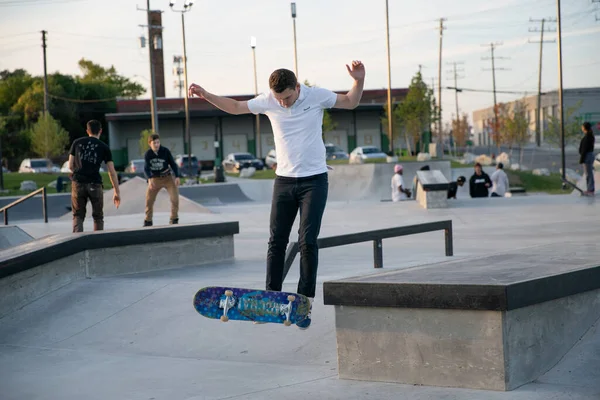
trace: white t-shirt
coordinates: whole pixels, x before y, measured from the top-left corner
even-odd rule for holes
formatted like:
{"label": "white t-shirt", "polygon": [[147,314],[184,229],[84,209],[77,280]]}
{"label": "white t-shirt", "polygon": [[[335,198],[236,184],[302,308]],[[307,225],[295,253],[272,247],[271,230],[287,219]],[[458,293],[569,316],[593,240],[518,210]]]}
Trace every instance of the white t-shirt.
{"label": "white t-shirt", "polygon": [[254,114],[266,114],[272,125],[276,152],[277,164],[276,175],[290,177],[305,177],[327,172],[326,153],[322,135],[323,110],[334,106],[337,98],[337,94],[327,89],[316,87],[309,87],[301,84],[299,97],[293,105],[289,108],[282,107],[277,101],[270,90],[268,94],[262,94],[248,101],[248,108]]}
{"label": "white t-shirt", "polygon": [[503,170],[498,169],[491,175],[491,180],[493,184],[492,189],[492,193],[494,192],[500,196],[504,197],[509,187],[509,183],[507,175]]}
{"label": "white t-shirt", "polygon": [[408,199],[407,195],[403,192],[399,191],[399,186],[402,186],[403,189],[406,190],[406,187],[404,185],[404,181],[402,175],[395,173],[397,174],[394,174],[391,181],[392,195],[392,201],[395,202]]}

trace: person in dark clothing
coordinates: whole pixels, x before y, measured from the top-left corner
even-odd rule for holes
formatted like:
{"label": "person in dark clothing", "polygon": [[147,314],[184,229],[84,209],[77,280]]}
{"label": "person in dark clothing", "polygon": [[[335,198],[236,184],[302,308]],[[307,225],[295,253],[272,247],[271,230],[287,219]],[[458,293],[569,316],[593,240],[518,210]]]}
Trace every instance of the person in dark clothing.
{"label": "person in dark clothing", "polygon": [[489,197],[488,189],[492,186],[492,182],[489,176],[483,171],[480,163],[475,163],[475,172],[470,179],[469,193],[472,198],[476,198]]}
{"label": "person in dark clothing", "polygon": [[148,183],[146,194],[146,202],[144,226],[153,226],[153,207],[157,196],[160,190],[165,188],[169,194],[171,205],[170,224],[178,224],[179,195],[178,186],[180,185],[179,172],[178,168],[169,149],[160,145],[160,139],[158,134],[152,134],[148,140],[150,148],[145,155],[145,165],[144,170]]}
{"label": "person in dark clothing", "polygon": [[451,182],[450,181],[448,190],[447,199],[456,199],[457,189],[458,191],[458,186],[463,186],[467,179],[463,176],[459,176],[456,181],[457,182]]}
{"label": "person in dark clothing", "polygon": [[579,163],[584,165],[584,168],[586,177],[587,189],[583,194],[590,195],[595,195],[594,167],[593,169],[594,157],[595,137],[591,128],[591,124],[589,122],[585,122],[582,126],[582,131],[584,135],[580,143],[579,150],[580,158]]}
{"label": "person in dark clothing", "polygon": [[72,188],[71,192],[73,220],[73,232],[83,232],[83,225],[86,213],[87,202],[89,198],[92,208],[92,217],[94,221],[94,231],[104,230],[103,208],[104,204],[102,178],[99,172],[102,162],[106,163],[109,173],[110,180],[114,189],[113,202],[118,209],[120,202],[120,196],[119,185],[110,149],[106,144],[99,139],[102,133],[101,123],[95,120],[90,120],[87,124],[87,137],[76,139],[72,144],[69,155],[69,167],[72,172]]}

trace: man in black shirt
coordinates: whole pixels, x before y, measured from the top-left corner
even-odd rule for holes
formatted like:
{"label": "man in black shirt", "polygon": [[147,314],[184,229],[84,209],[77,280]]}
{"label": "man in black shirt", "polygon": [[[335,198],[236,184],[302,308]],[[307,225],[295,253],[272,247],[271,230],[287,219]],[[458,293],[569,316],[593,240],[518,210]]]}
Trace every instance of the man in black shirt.
{"label": "man in black shirt", "polygon": [[178,224],[179,194],[178,187],[180,183],[178,168],[169,149],[160,145],[160,139],[158,134],[152,134],[148,140],[150,148],[145,155],[145,165],[144,169],[148,182],[148,186],[146,194],[146,204],[144,226],[152,226],[153,208],[158,192],[164,187],[170,195],[171,207],[170,224]]}
{"label": "man in black shirt", "polygon": [[492,186],[491,180],[488,174],[483,171],[480,163],[475,163],[475,172],[470,179],[470,184],[469,189],[471,198],[489,197],[489,193],[488,189]]}
{"label": "man in black shirt", "polygon": [[463,176],[459,176],[456,182],[451,182],[450,181],[447,195],[447,199],[456,199],[457,192],[458,188],[458,186],[463,186],[467,179]]}
{"label": "man in black shirt", "polygon": [[99,139],[102,133],[101,124],[95,120],[90,120],[87,124],[87,137],[76,139],[72,144],[69,156],[69,166],[72,173],[72,192],[73,232],[83,232],[83,225],[86,213],[87,202],[89,198],[92,206],[92,215],[94,222],[94,231],[104,230],[103,209],[103,189],[102,178],[99,172],[101,164],[105,162],[109,171],[110,180],[114,189],[113,202],[118,209],[120,202],[120,194],[117,176],[109,147]]}
{"label": "man in black shirt", "polygon": [[579,149],[580,159],[579,163],[584,165],[584,167],[586,178],[587,189],[585,192],[586,195],[595,195],[594,168],[593,169],[594,157],[595,137],[591,128],[591,124],[589,122],[585,122],[581,128],[584,135],[580,143]]}

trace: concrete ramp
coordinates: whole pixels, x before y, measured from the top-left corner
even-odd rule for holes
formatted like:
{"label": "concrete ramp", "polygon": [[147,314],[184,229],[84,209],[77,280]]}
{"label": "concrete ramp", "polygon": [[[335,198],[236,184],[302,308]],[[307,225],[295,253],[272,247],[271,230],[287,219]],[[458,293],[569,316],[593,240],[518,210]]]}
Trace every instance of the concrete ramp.
{"label": "concrete ramp", "polygon": [[0,251],[32,241],[34,239],[30,235],[17,226],[0,226]]}
{"label": "concrete ramp", "polygon": [[180,187],[180,194],[197,203],[207,206],[214,206],[235,203],[249,202],[253,200],[247,196],[237,183],[214,183],[210,184],[207,184],[195,186],[186,186]]}
{"label": "concrete ramp", "polygon": [[[395,163],[361,164],[337,165],[333,166],[333,170],[329,171],[329,199],[334,201],[355,200],[363,200],[382,201],[391,200],[391,180],[394,173],[393,170]],[[452,180],[452,173],[451,166],[449,161],[429,161],[427,162],[400,162],[403,166],[403,176],[406,185],[410,188],[417,171],[427,164],[431,170],[440,170],[447,180]]]}
{"label": "concrete ramp", "polygon": [[[118,209],[113,205],[113,199],[114,189],[105,191],[104,196],[104,217],[115,216],[137,214],[145,212],[145,197],[147,185],[146,181],[138,177],[135,177],[120,185],[121,203]],[[183,195],[180,186],[179,209],[179,213],[212,213],[207,208],[198,203],[187,198]],[[154,213],[169,212],[171,207],[168,194],[165,190],[161,190],[158,194],[154,207]],[[92,210],[91,205],[88,201],[86,212],[86,219],[92,217]],[[72,218],[72,213],[70,212],[60,218],[66,220]]]}

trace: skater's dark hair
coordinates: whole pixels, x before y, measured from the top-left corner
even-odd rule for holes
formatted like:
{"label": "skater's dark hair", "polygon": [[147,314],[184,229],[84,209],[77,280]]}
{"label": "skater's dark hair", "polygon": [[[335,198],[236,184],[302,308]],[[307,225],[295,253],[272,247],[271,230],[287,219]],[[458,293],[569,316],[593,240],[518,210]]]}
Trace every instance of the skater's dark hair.
{"label": "skater's dark hair", "polygon": [[96,120],[91,120],[87,122],[87,130],[93,134],[94,135],[98,135],[100,132],[102,128],[102,126],[100,122]]}
{"label": "skater's dark hair", "polygon": [[583,128],[584,128],[586,132],[590,132],[591,130],[591,124],[588,122],[584,122],[583,124]]}
{"label": "skater's dark hair", "polygon": [[270,75],[269,82],[269,88],[277,93],[281,93],[287,89],[295,90],[297,85],[297,79],[295,75],[292,71],[285,69],[277,69]]}
{"label": "skater's dark hair", "polygon": [[502,169],[504,168],[503,163],[501,163],[501,162],[497,164],[497,168]]}
{"label": "skater's dark hair", "polygon": [[154,141],[155,140],[160,139],[159,135],[155,133],[153,134],[151,134],[148,138],[148,143],[150,143]]}
{"label": "skater's dark hair", "polygon": [[457,182],[466,182],[466,178],[464,176],[460,176],[457,178]]}
{"label": "skater's dark hair", "polygon": [[422,171],[429,171],[430,169],[431,168],[427,165],[424,166],[419,169]]}

